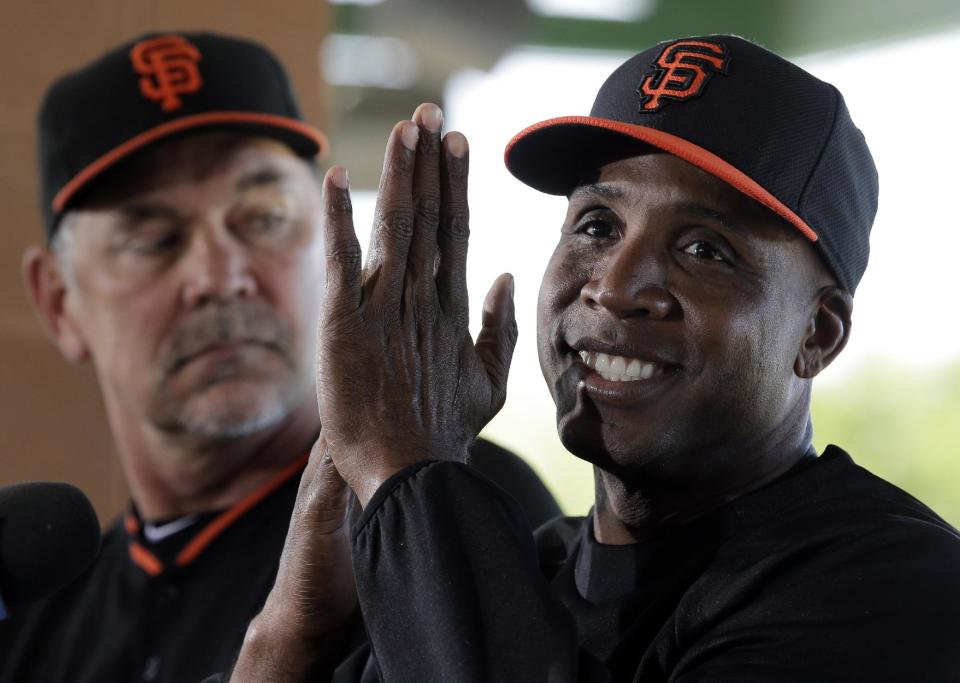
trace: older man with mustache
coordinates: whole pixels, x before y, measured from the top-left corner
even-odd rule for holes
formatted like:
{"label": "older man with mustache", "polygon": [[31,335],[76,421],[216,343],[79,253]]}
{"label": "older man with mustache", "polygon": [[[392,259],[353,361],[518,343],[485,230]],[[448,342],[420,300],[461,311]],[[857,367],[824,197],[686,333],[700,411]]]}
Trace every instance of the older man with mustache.
{"label": "older man with mustache", "polygon": [[[39,604],[16,610],[0,627],[0,680],[7,682],[191,681],[231,665],[250,619],[259,611],[271,586],[308,453],[320,432],[314,370],[316,324],[324,283],[317,160],[328,147],[324,134],[302,121],[283,68],[263,46],[227,36],[177,33],[139,37],[58,81],[50,88],[40,113],[41,169],[50,248],[34,247],[24,257],[24,273],[34,304],[53,341],[69,361],[93,363],[133,502],[130,511],[104,534],[100,559],[77,583]],[[472,454],[479,467],[524,501],[532,525],[559,513],[555,502],[530,469],[510,453],[479,441]],[[353,591],[345,591],[338,631],[324,639],[332,653],[360,633]],[[348,557],[335,570],[340,577],[351,574]]]}

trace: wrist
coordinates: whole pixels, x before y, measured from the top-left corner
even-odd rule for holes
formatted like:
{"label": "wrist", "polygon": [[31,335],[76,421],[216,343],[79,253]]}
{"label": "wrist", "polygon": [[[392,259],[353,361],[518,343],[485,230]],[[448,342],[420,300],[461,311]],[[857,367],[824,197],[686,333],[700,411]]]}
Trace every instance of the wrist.
{"label": "wrist", "polygon": [[317,667],[320,647],[310,647],[311,640],[297,629],[286,626],[262,612],[249,623],[240,652],[229,683],[250,683],[267,680],[274,681],[278,683],[300,681]]}
{"label": "wrist", "polygon": [[380,487],[389,480],[396,474],[406,468],[409,464],[395,464],[393,465],[385,465],[362,473],[356,479],[355,483],[349,482],[362,508],[365,509]]}

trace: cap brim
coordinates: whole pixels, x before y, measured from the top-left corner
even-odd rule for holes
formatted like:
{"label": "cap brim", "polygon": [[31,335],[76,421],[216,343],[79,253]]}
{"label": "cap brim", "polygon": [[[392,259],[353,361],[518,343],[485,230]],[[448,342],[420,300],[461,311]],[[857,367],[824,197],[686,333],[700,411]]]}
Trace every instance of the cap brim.
{"label": "cap brim", "polygon": [[240,111],[223,111],[197,114],[176,119],[144,131],[96,159],[79,172],[59,190],[52,202],[53,213],[61,213],[78,193],[93,180],[136,152],[162,139],[200,128],[219,128],[248,131],[255,134],[278,139],[287,144],[300,156],[323,158],[329,148],[327,137],[319,130],[300,120],[271,114]]}
{"label": "cap brim", "polygon": [[512,174],[527,185],[548,194],[567,195],[591,173],[607,163],[642,153],[643,146],[648,145],[678,157],[721,179],[785,219],[811,241],[817,241],[817,234],[801,217],[750,177],[715,154],[685,139],[653,128],[595,117],[567,116],[542,121],[523,130],[508,143],[504,155],[505,164]]}

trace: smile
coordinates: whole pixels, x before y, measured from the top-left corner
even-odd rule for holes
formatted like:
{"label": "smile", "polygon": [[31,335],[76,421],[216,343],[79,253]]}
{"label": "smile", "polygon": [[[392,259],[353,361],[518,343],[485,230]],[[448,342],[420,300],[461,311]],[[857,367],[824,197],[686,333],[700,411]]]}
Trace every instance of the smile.
{"label": "smile", "polygon": [[592,352],[585,350],[579,350],[579,355],[585,365],[595,371],[605,380],[615,382],[629,382],[645,380],[666,374],[666,368],[663,364],[643,361],[639,359],[599,352]]}

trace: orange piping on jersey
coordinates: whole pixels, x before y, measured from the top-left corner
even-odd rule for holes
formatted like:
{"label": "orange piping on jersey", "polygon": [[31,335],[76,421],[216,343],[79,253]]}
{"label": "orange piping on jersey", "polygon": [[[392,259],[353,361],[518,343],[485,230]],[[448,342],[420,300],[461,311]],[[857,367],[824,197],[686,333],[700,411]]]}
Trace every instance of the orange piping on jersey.
{"label": "orange piping on jersey", "polygon": [[613,131],[643,141],[686,161],[719,178],[776,213],[795,227],[810,241],[817,241],[818,235],[803,219],[753,179],[720,157],[705,149],[678,136],[648,127],[595,117],[569,116],[542,121],[523,130],[508,143],[504,157],[506,162],[513,147],[523,138],[541,129],[570,124],[581,125]]}
{"label": "orange piping on jersey", "polygon": [[302,471],[306,465],[309,458],[309,453],[302,456],[279,472],[274,477],[231,508],[225,511],[212,521],[187,544],[177,556],[175,562],[177,566],[184,566],[194,561],[207,546],[228,527],[259,502],[285,483],[292,477]]}
{"label": "orange piping on jersey", "polygon": [[129,554],[133,562],[146,572],[149,576],[159,576],[163,571],[164,567],[162,562],[152,553],[136,541],[131,541],[129,545]]}
{"label": "orange piping on jersey", "polygon": [[[238,503],[215,518],[186,545],[176,557],[175,562],[176,566],[184,566],[195,560],[211,542],[233,523],[263,499],[305,468],[309,457],[309,451],[281,470],[271,479]],[[133,538],[139,532],[141,525],[136,516],[128,512],[124,518],[124,526],[130,538],[128,549],[131,560],[151,576],[157,576],[164,572],[165,566],[153,553]]]}

